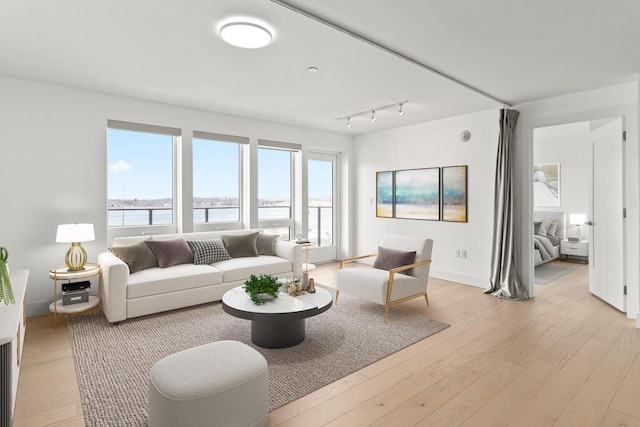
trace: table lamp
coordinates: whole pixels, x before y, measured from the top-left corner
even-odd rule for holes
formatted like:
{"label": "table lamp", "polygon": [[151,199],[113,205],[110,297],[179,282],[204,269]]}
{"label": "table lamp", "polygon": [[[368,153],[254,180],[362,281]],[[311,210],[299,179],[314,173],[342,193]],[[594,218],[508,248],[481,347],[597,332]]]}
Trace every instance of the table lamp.
{"label": "table lamp", "polygon": [[586,214],[571,213],[570,215],[570,219],[569,221],[571,225],[576,225],[577,227],[577,238],[569,238],[570,241],[575,242],[579,242],[580,240],[580,226],[586,223]]}
{"label": "table lamp", "polygon": [[81,243],[95,240],[93,224],[65,224],[59,225],[57,229],[56,242],[65,243],[71,243],[71,248],[66,252],[65,261],[69,271],[76,271],[83,270],[87,260],[87,254]]}

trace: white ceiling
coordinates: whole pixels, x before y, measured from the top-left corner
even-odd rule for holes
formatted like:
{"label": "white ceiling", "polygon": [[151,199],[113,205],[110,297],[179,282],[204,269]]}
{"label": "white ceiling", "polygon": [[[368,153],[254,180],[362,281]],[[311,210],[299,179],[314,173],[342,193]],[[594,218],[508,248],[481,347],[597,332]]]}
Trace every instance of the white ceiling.
{"label": "white ceiling", "polygon": [[[497,107],[501,104],[470,91],[378,49],[267,0],[121,0],[99,1],[75,0],[0,0],[0,74],[311,128],[350,134],[357,134]],[[635,80],[640,70],[640,2],[636,0],[539,0],[428,1],[420,0],[294,0],[290,2],[512,104]],[[246,50],[232,47],[219,40],[216,29],[224,20],[242,15],[263,21],[274,29],[274,42],[262,50]],[[391,109],[379,112],[375,124],[366,117],[354,118],[351,130],[335,118],[405,99],[409,99],[404,117]],[[320,68],[317,73],[306,72],[309,65]]]}

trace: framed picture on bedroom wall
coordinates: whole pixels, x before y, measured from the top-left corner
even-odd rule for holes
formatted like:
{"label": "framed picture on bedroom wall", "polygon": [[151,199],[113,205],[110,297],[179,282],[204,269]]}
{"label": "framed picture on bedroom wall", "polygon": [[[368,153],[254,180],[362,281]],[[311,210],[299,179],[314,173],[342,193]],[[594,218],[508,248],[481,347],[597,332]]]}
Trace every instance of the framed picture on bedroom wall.
{"label": "framed picture on bedroom wall", "polygon": [[394,218],[394,181],[395,173],[391,171],[376,172],[376,217],[385,218]]}
{"label": "framed picture on bedroom wall", "polygon": [[442,220],[452,222],[467,222],[467,165],[461,166],[442,167]]}
{"label": "framed picture on bedroom wall", "polygon": [[539,207],[560,207],[560,163],[548,163],[546,164],[538,164],[534,165],[533,174],[533,184],[534,206]]}
{"label": "framed picture on bedroom wall", "polygon": [[440,220],[440,168],[430,168],[399,170],[395,172],[395,217],[405,219]]}

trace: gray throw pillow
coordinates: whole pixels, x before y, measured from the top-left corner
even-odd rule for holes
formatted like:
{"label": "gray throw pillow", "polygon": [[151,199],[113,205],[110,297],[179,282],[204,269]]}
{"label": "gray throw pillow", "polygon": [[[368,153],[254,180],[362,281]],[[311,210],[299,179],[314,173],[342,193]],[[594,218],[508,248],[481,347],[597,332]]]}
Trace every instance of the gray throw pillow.
{"label": "gray throw pillow", "polygon": [[542,221],[534,221],[534,234],[538,236],[540,225],[541,227]]}
{"label": "gray throw pillow", "polygon": [[546,236],[551,225],[551,220],[549,220],[545,219],[540,226],[537,233],[535,234],[542,236]]}
{"label": "gray throw pillow", "polygon": [[155,240],[145,241],[145,242],[157,258],[159,268],[166,268],[175,265],[193,263],[194,259],[193,254],[186,241],[182,236],[177,238],[168,240]]}
{"label": "gray throw pillow", "polygon": [[549,227],[547,233],[548,236],[556,236],[558,223],[557,221],[553,221]]}
{"label": "gray throw pillow", "polygon": [[115,247],[108,248],[111,252],[127,264],[131,274],[149,268],[158,267],[158,263],[154,254],[146,244],[144,240],[135,244],[129,246]]}
{"label": "gray throw pillow", "polygon": [[214,240],[191,241],[186,241],[193,253],[194,263],[198,265],[205,264],[210,264],[221,261],[227,260],[231,258],[224,245],[221,239],[212,239]]}
{"label": "gray throw pillow", "polygon": [[[404,251],[378,246],[378,254],[374,263],[373,267],[378,269],[389,270],[394,268],[411,264],[415,262],[416,251]],[[412,275],[413,269],[401,271],[401,274]]]}
{"label": "gray throw pillow", "polygon": [[257,257],[258,255],[257,244],[258,232],[251,233],[234,235],[223,235],[222,240],[227,251],[232,258],[245,257]]}
{"label": "gray throw pillow", "polygon": [[279,237],[278,235],[272,235],[261,233],[259,233],[257,239],[257,249],[259,255],[266,255],[275,256],[275,246],[277,241]]}

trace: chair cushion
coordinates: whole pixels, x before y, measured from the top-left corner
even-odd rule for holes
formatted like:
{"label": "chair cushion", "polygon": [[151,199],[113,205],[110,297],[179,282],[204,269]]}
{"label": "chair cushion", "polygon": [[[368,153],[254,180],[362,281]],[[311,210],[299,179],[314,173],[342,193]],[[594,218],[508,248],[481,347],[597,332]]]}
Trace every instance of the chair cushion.
{"label": "chair cushion", "polygon": [[[378,246],[378,254],[373,265],[373,267],[378,269],[387,270],[415,263],[416,251],[408,251],[400,250]],[[403,271],[403,274],[412,275],[412,269]]]}
{"label": "chair cushion", "polygon": [[145,242],[153,252],[158,262],[158,266],[161,268],[165,268],[176,265],[182,264],[193,263],[194,261],[193,253],[186,241],[182,236],[175,239],[158,241],[150,240]]}
{"label": "chair cushion", "polygon": [[[389,272],[381,269],[365,267],[349,267],[338,270],[336,282],[339,291],[383,305],[386,303],[386,297],[387,293]],[[394,281],[391,298],[392,301],[421,293],[426,291],[426,284],[419,278],[399,273],[394,274]]]}

